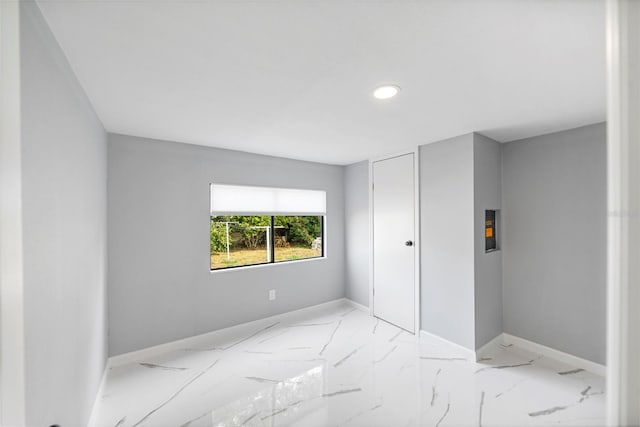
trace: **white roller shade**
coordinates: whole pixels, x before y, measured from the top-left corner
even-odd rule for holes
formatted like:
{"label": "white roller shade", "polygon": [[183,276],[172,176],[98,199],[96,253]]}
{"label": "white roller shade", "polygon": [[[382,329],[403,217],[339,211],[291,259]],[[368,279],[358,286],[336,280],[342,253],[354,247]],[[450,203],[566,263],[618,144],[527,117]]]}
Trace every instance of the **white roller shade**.
{"label": "white roller shade", "polygon": [[326,192],[317,190],[306,190],[263,187],[211,184],[211,215],[326,215]]}

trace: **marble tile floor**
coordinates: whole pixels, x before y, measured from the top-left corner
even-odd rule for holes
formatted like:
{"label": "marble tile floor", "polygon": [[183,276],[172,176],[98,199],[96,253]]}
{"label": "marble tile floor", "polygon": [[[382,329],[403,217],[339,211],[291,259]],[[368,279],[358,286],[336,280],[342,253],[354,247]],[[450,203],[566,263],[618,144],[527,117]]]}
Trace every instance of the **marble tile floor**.
{"label": "marble tile floor", "polygon": [[171,426],[180,427],[243,426],[581,426],[605,424],[604,378],[514,347],[498,347],[487,359],[477,363],[469,362],[451,348],[433,340],[417,337],[345,304],[329,308],[310,310],[278,322],[265,320],[217,337],[207,345],[185,348],[109,369],[94,417],[99,427]]}

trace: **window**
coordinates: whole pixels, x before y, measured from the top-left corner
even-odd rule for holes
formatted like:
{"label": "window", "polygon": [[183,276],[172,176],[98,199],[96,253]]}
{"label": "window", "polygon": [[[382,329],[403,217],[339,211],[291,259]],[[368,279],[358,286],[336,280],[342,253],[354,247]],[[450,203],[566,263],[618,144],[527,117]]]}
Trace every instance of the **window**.
{"label": "window", "polygon": [[324,256],[324,220],[326,195],[324,191],[224,185],[211,184],[210,251],[210,270],[217,270],[235,267],[283,262]]}

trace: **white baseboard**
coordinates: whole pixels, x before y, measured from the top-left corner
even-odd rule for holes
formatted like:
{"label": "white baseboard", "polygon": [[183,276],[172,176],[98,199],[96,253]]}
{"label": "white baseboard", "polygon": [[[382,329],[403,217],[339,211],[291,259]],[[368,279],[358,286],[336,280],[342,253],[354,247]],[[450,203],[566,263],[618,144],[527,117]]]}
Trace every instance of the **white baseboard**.
{"label": "white baseboard", "polygon": [[463,356],[470,361],[476,362],[475,352],[461,345],[448,340],[432,333],[420,329],[420,336],[428,339],[435,340],[441,343],[450,348],[457,353]]}
{"label": "white baseboard", "polygon": [[495,353],[496,350],[500,349],[500,344],[504,344],[504,335],[505,334],[501,333],[490,341],[475,351],[475,362],[480,361],[480,359],[489,355]]}
{"label": "white baseboard", "polygon": [[355,308],[368,314],[369,314],[370,310],[369,307],[367,307],[350,299],[346,298],[344,298],[347,303]]}
{"label": "white baseboard", "polygon": [[463,346],[431,333],[421,330],[420,335],[437,341],[443,344],[465,356],[468,360],[476,362],[482,358],[493,353],[500,348],[500,345],[512,345],[523,350],[530,351],[561,362],[574,367],[602,376],[606,376],[606,366],[536,343],[510,334],[502,333],[475,351],[475,352]]}
{"label": "white baseboard", "polygon": [[206,345],[223,335],[229,335],[243,330],[252,326],[258,326],[278,321],[282,321],[300,314],[342,305],[347,304],[351,305],[357,308],[356,303],[345,298],[340,298],[331,301],[311,306],[240,324],[194,336],[122,354],[113,356],[109,358],[109,367],[115,367],[120,366],[184,348],[195,347]]}
{"label": "white baseboard", "polygon": [[590,372],[602,376],[606,376],[606,366],[548,347],[519,337],[504,333],[503,335],[502,333],[504,345],[512,344],[517,347],[525,350],[540,354],[544,356]]}

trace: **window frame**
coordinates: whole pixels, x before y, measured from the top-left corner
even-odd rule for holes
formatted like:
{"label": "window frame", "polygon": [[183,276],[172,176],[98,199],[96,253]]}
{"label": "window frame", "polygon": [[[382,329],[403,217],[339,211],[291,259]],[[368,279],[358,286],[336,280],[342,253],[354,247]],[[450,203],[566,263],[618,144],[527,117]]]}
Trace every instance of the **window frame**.
{"label": "window frame", "polygon": [[[252,264],[234,266],[230,266],[218,268],[211,268],[211,250],[209,254],[209,269],[210,273],[233,270],[231,269],[250,268],[264,266],[285,264],[291,262],[296,262],[322,259],[326,259],[326,245],[325,228],[326,213],[322,215],[261,215],[270,217],[270,231],[272,238],[271,237],[270,247],[266,249],[271,253],[270,261]],[[294,216],[315,216],[321,218],[320,225],[320,236],[322,240],[321,250],[321,254],[318,256],[296,259],[276,261],[275,258],[275,216],[291,217]],[[211,222],[211,214],[210,216],[210,224]]]}

